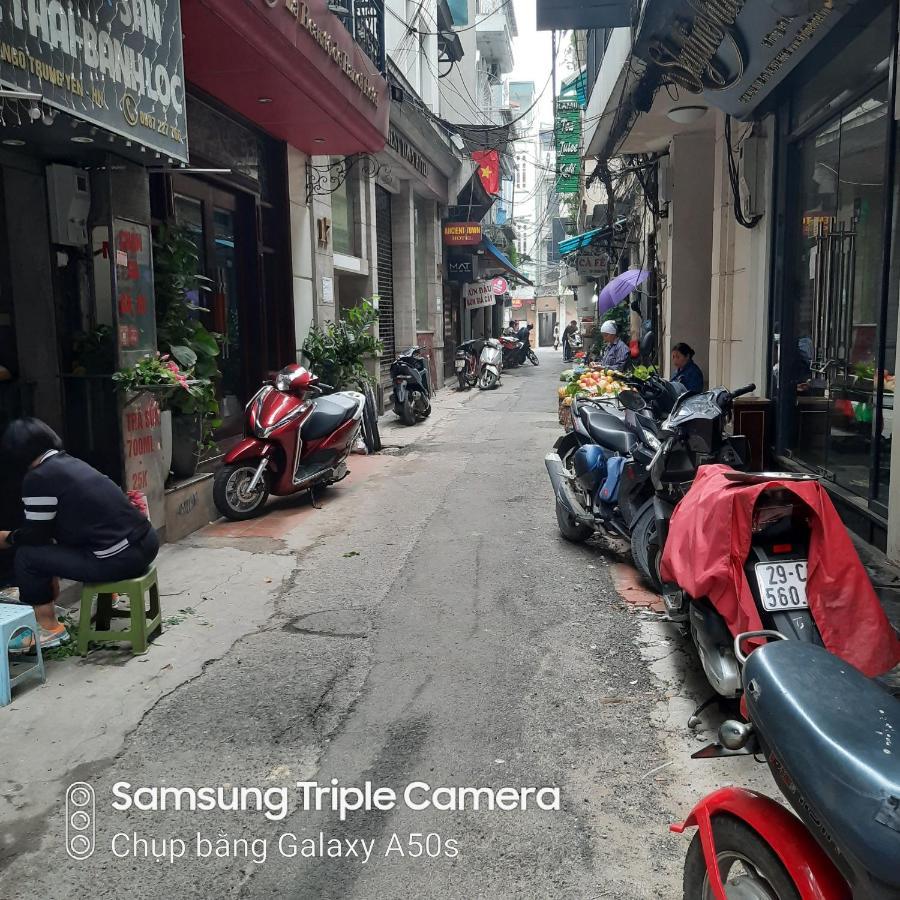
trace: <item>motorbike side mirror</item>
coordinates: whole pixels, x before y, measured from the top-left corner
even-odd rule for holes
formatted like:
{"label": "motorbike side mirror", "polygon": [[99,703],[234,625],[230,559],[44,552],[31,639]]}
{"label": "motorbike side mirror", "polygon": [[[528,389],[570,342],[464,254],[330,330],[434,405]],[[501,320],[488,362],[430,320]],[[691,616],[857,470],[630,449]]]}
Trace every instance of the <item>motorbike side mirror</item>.
{"label": "motorbike side mirror", "polygon": [[646,409],[647,405],[639,393],[634,390],[624,390],[619,393],[618,398],[621,405],[627,410],[635,412],[639,412]]}

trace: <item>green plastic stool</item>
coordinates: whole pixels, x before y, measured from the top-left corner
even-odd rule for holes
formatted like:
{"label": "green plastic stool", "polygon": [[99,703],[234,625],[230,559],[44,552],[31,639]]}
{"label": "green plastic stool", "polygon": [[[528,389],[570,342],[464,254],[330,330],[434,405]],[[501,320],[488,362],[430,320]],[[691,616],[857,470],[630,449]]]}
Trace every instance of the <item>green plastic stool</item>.
{"label": "green plastic stool", "polygon": [[[89,642],[131,642],[133,654],[142,654],[146,652],[149,639],[162,630],[160,597],[156,569],[151,566],[146,573],[138,578],[99,584],[84,584],[81,594],[80,616],[77,643],[78,654],[87,656]],[[113,608],[113,594],[127,595],[129,599],[129,611],[121,611]],[[130,628],[121,630],[111,630],[111,620],[115,618],[130,618]],[[92,602],[97,596],[96,631],[91,622]],[[149,593],[149,613],[145,609],[144,598]]]}

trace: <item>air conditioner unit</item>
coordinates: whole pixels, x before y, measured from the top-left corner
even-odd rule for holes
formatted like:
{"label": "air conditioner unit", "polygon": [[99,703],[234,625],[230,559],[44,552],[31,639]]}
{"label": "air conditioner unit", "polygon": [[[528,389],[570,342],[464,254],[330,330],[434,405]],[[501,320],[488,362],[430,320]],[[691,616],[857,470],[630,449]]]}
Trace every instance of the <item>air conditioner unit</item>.
{"label": "air conditioner unit", "polygon": [[89,174],[83,170],[65,165],[51,164],[46,167],[51,242],[58,245],[81,247],[87,246],[87,220],[90,208]]}

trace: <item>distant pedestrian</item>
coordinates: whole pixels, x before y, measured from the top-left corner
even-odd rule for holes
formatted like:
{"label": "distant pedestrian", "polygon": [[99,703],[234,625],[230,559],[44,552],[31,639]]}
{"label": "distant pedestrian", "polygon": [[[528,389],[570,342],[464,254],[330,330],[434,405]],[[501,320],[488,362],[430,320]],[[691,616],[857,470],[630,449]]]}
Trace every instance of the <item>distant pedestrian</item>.
{"label": "distant pedestrian", "polygon": [[572,320],[565,328],[562,336],[564,361],[569,361],[573,358],[572,344],[572,340],[578,331],[578,325],[577,320]]}
{"label": "distant pedestrian", "polygon": [[611,319],[602,323],[600,330],[604,346],[599,362],[604,368],[622,372],[630,359],[629,347],[619,338],[618,326]]}
{"label": "distant pedestrian", "polygon": [[704,377],[701,369],[693,360],[695,352],[691,347],[683,342],[679,342],[673,349],[671,355],[672,364],[675,370],[670,380],[675,383],[681,383],[690,393],[697,393],[702,392],[704,384]]}
{"label": "distant pedestrian", "polygon": [[559,324],[555,323],[553,329],[553,342],[554,350],[558,350],[560,343],[560,333]]}

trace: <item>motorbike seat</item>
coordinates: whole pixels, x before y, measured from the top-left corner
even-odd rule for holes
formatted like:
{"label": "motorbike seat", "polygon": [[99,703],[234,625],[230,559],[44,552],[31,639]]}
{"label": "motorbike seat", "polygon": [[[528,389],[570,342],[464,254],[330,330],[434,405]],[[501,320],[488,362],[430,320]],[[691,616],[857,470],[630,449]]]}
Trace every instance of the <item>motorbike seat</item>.
{"label": "motorbike seat", "polygon": [[883,887],[900,888],[900,742],[900,702],[853,667],[817,645],[793,640],[773,642],[750,653],[743,676],[750,719],[785,769],[803,803],[840,850],[862,885],[873,879]]}
{"label": "motorbike seat", "polygon": [[592,404],[585,403],[579,405],[578,412],[587,431],[596,442],[603,447],[625,455],[629,454],[637,442],[637,436],[627,428],[622,419],[598,408]]}
{"label": "motorbike seat", "polygon": [[357,408],[356,402],[339,394],[316,398],[315,403],[315,409],[303,424],[301,428],[301,438],[305,441],[312,441],[326,437],[352,418]]}

